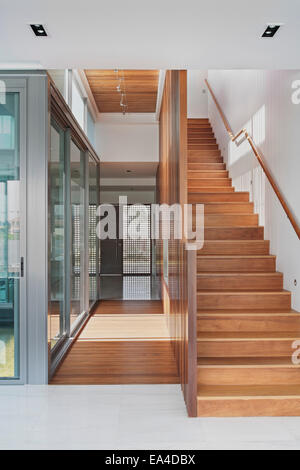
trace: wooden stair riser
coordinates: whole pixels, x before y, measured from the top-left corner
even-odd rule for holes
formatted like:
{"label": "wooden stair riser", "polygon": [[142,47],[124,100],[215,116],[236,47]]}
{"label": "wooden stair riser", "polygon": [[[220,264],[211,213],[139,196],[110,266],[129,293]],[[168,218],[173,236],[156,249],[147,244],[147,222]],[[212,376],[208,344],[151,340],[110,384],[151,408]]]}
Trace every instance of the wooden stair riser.
{"label": "wooden stair riser", "polygon": [[221,314],[221,315],[208,314],[203,315],[199,314],[197,318],[197,329],[198,333],[213,332],[217,333],[222,332],[251,332],[262,333],[266,331],[278,332],[287,331],[292,331],[299,332],[300,336],[300,315],[276,314],[256,314],[254,313],[250,315],[235,313],[228,315]]}
{"label": "wooden stair riser", "polygon": [[189,193],[198,194],[205,194],[210,192],[213,193],[229,194],[233,194],[235,190],[234,189],[232,186],[220,186],[216,187],[210,186],[206,186],[208,187],[193,187],[188,189]]}
{"label": "wooden stair riser", "polygon": [[189,135],[190,134],[201,135],[202,133],[207,134],[214,134],[213,130],[212,130],[211,126],[204,124],[202,125],[197,125],[189,126],[187,131]]}
{"label": "wooden stair riser", "polygon": [[188,188],[193,188],[214,187],[231,187],[232,181],[231,183],[231,179],[227,178],[189,178],[188,181]]}
{"label": "wooden stair riser", "polygon": [[226,274],[220,275],[216,273],[209,274],[198,274],[197,281],[197,286],[198,290],[244,290],[283,290],[283,275],[276,273],[263,273],[262,275],[246,273],[248,274]]}
{"label": "wooden stair riser", "polygon": [[264,358],[269,357],[292,357],[294,350],[292,346],[297,337],[294,339],[290,338],[282,339],[278,338],[270,340],[270,339],[229,340],[231,339],[222,340],[198,341],[197,345],[198,357],[211,358],[237,357],[235,358],[252,357]]}
{"label": "wooden stair riser", "polygon": [[197,252],[201,255],[264,255],[268,255],[270,245],[269,241],[261,240],[249,240],[245,241],[241,240],[217,241],[213,241],[205,240],[203,248]]}
{"label": "wooden stair riser", "polygon": [[[204,220],[205,226],[210,227],[241,227],[245,226],[247,227],[254,226],[258,226],[258,215],[254,214],[223,214],[225,215],[217,214],[204,214]],[[196,213],[193,217],[193,227],[196,222]]]}
{"label": "wooden stair riser", "polygon": [[204,234],[205,240],[262,240],[264,237],[264,227],[231,227],[226,228],[222,227],[216,227],[212,228],[206,227],[204,229]]}
{"label": "wooden stair riser", "polygon": [[217,141],[214,134],[205,128],[202,132],[198,132],[195,130],[191,130],[187,135],[187,140],[188,144],[197,142],[202,143],[210,143],[217,144]]}
{"label": "wooden stair riser", "polygon": [[[254,210],[253,203],[247,202],[243,203],[213,203],[205,204],[204,208],[205,214],[218,214],[222,215],[231,214],[249,214],[253,215]],[[200,204],[202,203],[197,203]]]}
{"label": "wooden stair riser", "polygon": [[249,194],[247,193],[238,192],[228,193],[229,192],[223,193],[218,192],[214,193],[211,192],[205,193],[202,191],[200,194],[195,192],[189,192],[188,197],[188,202],[191,203],[226,203],[224,202],[232,203],[249,202]]}
{"label": "wooden stair riser", "polygon": [[[195,146],[201,145],[199,146],[207,145],[212,149],[218,148],[216,141],[216,139],[212,138],[194,138],[188,137],[188,149],[193,149],[194,145]],[[210,147],[210,146],[214,146],[215,147]]]}
{"label": "wooden stair riser", "polygon": [[188,121],[188,127],[194,125],[201,125],[203,124],[210,125],[210,123],[209,118],[189,118]]}
{"label": "wooden stair riser", "polygon": [[279,416],[300,416],[300,397],[287,397],[289,396],[275,397],[254,397],[215,398],[211,398],[197,399],[197,417],[260,417],[268,416],[272,417]]}
{"label": "wooden stair riser", "polygon": [[215,179],[224,178],[228,178],[228,176],[229,172],[225,170],[221,170],[219,171],[215,170],[201,171],[193,170],[189,170],[188,173],[188,179],[206,179],[210,178]]}
{"label": "wooden stair riser", "polygon": [[276,258],[273,256],[243,256],[222,257],[204,256],[198,255],[197,260],[197,268],[198,272],[245,272],[274,272],[276,267]]}
{"label": "wooden stair riser", "polygon": [[215,139],[215,136],[213,132],[206,128],[200,131],[198,130],[200,129],[192,129],[188,130],[187,137],[188,135],[188,142],[189,140],[190,139],[211,139]]}
{"label": "wooden stair riser", "polygon": [[211,123],[190,123],[189,122],[187,131],[190,132],[190,131],[201,132],[203,131],[208,132],[213,132],[213,130],[210,124]]}
{"label": "wooden stair riser", "polygon": [[188,163],[188,170],[192,170],[201,171],[210,170],[210,171],[214,170],[218,171],[227,169],[224,163]]}
{"label": "wooden stair riser", "polygon": [[258,291],[254,292],[241,292],[237,291],[233,292],[206,292],[198,291],[197,296],[197,302],[198,310],[221,309],[265,309],[263,308],[269,309],[276,308],[289,310],[291,307],[291,293],[286,291],[278,292],[262,292]]}
{"label": "wooden stair riser", "polygon": [[[190,158],[194,158],[198,159],[216,157],[220,158],[222,161],[222,163],[224,163],[223,159],[221,155],[221,151],[218,149],[203,149],[205,150],[198,149],[194,150],[192,149],[188,149],[188,160],[190,160]],[[195,162],[198,163],[198,161]]]}
{"label": "wooden stair riser", "polygon": [[290,366],[270,366],[266,365],[257,367],[253,366],[249,367],[241,366],[198,366],[198,386],[212,386],[253,385],[267,385],[271,384],[276,385],[280,385],[283,383],[289,385],[300,385],[300,366],[293,366],[291,361]]}
{"label": "wooden stair riser", "polygon": [[206,164],[204,165],[215,164],[222,164],[223,166],[223,161],[220,157],[216,156],[213,156],[205,158],[197,157],[189,157],[188,162],[188,166],[191,165],[195,165],[202,164],[200,165]]}
{"label": "wooden stair riser", "polygon": [[188,146],[188,150],[218,150],[218,145],[216,144],[202,143],[204,144],[198,143],[189,143]]}

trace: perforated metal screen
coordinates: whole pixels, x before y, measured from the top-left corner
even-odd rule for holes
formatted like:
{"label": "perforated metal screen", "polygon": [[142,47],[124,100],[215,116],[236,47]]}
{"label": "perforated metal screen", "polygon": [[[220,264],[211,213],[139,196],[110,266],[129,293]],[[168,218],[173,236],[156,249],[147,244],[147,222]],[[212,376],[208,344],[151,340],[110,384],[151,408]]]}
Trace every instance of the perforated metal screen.
{"label": "perforated metal screen", "polygon": [[[139,205],[136,204],[123,207],[123,275],[151,275],[151,207],[150,205]],[[139,234],[139,238],[132,239],[133,232]]]}

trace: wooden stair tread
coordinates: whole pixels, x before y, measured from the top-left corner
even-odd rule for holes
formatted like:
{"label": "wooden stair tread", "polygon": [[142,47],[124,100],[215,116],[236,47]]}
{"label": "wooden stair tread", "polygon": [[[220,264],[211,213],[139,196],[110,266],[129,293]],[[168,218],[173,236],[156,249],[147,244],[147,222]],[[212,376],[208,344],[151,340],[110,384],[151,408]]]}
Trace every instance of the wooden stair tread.
{"label": "wooden stair tread", "polygon": [[[197,255],[198,257],[202,256],[206,258],[207,260],[208,258],[215,259],[233,259],[231,258],[238,259],[249,259],[247,258],[253,259],[257,259],[257,258],[261,259],[261,258],[265,259],[276,258],[276,256],[274,255],[202,255],[198,250]],[[218,227],[209,227],[212,228],[220,228]]]}
{"label": "wooden stair tread", "polygon": [[242,315],[247,315],[245,316],[251,315],[255,316],[264,315],[276,316],[277,315],[284,316],[284,315],[288,316],[292,316],[300,318],[300,313],[292,309],[288,310],[278,309],[279,310],[273,309],[259,309],[261,310],[245,309],[236,310],[228,309],[216,309],[214,310],[198,310],[197,317],[208,316],[228,316],[235,315],[233,316]]}
{"label": "wooden stair tread", "polygon": [[219,173],[228,174],[228,170],[222,169],[218,170],[212,169],[202,170],[192,169],[188,169],[188,174],[199,173],[208,173],[212,174]]}
{"label": "wooden stair tread", "polygon": [[240,272],[215,272],[207,271],[209,272],[202,271],[197,273],[197,277],[201,277],[205,276],[205,277],[209,276],[210,277],[226,277],[226,276],[230,277],[234,276],[243,277],[251,276],[260,277],[272,277],[276,276],[277,277],[281,277],[283,274],[279,272],[275,271],[275,272]]}
{"label": "wooden stair tread", "polygon": [[[211,367],[237,368],[242,367],[247,367],[251,368],[256,367],[261,368],[266,367],[285,367],[300,368],[300,365],[293,364],[290,357],[268,357],[264,358],[258,357],[239,357],[209,358],[201,357],[197,359],[198,367],[202,368]],[[300,381],[300,375],[299,378]]]}
{"label": "wooden stair tread", "polygon": [[199,387],[197,400],[222,397],[231,398],[240,397],[247,398],[247,397],[251,398],[256,397],[256,398],[275,397],[290,397],[294,396],[298,398],[300,397],[300,385],[270,385],[258,386],[254,385],[250,386],[244,386],[239,385],[235,386],[203,386]]}
{"label": "wooden stair tread", "polygon": [[221,205],[226,206],[230,205],[233,207],[240,204],[245,204],[249,205],[253,207],[253,202],[245,202],[225,201],[218,201],[220,202],[214,201],[210,201],[212,202],[206,202],[205,201],[204,206],[217,206]]}
{"label": "wooden stair tread", "polygon": [[[245,295],[254,294],[256,293],[251,290],[246,290],[246,289],[242,291],[230,290],[231,289],[223,290],[222,291],[215,289],[217,290],[205,290],[201,291],[201,294],[216,295],[216,294],[225,295],[235,295],[233,294],[241,295]],[[283,289],[275,291],[276,294],[281,295],[289,294],[291,292]],[[266,294],[274,295],[274,291],[270,290],[265,290],[263,291],[259,291],[258,294],[260,295],[265,293]]]}
{"label": "wooden stair tread", "polygon": [[[202,193],[204,194],[202,195],[207,194],[211,196],[212,195],[216,195],[217,197],[219,196],[219,192],[209,191],[206,193]],[[242,195],[247,195],[250,193],[244,192],[235,192],[235,194],[240,194],[238,195],[244,194]],[[195,192],[191,190],[190,192],[189,190],[189,195],[193,195],[193,194],[197,195],[197,192]],[[220,203],[223,201],[216,201],[216,203]],[[206,204],[206,203],[207,202],[203,203]],[[193,187],[192,189],[194,189]]]}
{"label": "wooden stair tread", "polygon": [[[206,341],[240,341],[249,340],[253,341],[266,340],[279,340],[300,339],[300,330],[298,335],[297,332],[198,332],[197,342]],[[292,354],[292,347],[291,352]]]}
{"label": "wooden stair tread", "polygon": [[269,241],[265,240],[250,240],[240,239],[242,240],[236,239],[227,239],[225,240],[205,240],[205,243],[208,244],[221,244],[219,245],[226,244],[231,244],[233,243],[244,244],[246,245],[250,243],[252,244],[256,244],[269,243]]}

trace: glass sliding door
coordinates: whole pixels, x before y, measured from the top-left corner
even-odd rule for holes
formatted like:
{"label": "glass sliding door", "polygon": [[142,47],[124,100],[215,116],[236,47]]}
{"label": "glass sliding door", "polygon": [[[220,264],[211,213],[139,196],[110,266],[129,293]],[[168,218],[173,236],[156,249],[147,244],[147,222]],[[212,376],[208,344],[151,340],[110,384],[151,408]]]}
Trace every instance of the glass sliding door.
{"label": "glass sliding door", "polygon": [[21,233],[21,174],[20,143],[20,92],[0,92],[0,225],[0,379],[20,379],[20,309],[25,307],[19,303],[21,293],[20,286],[23,267],[23,261],[21,266],[21,244],[22,240]]}
{"label": "glass sliding door", "polygon": [[65,183],[64,133],[53,120],[51,127],[50,142],[49,173],[49,255],[49,301],[48,324],[48,339],[52,349],[56,344],[66,333],[66,314],[65,291]]}
{"label": "glass sliding door", "polygon": [[85,310],[85,290],[88,286],[85,286],[85,269],[84,256],[85,258],[84,233],[85,228],[84,221],[85,181],[85,162],[86,154],[71,140],[70,157],[71,191],[71,280],[71,311],[70,315],[71,329],[77,319]]}
{"label": "glass sliding door", "polygon": [[89,172],[89,196],[88,233],[89,263],[89,306],[91,307],[98,298],[99,265],[98,259],[99,257],[99,240],[96,234],[97,218],[96,213],[99,201],[99,177],[98,172],[99,166],[90,155],[88,164]]}

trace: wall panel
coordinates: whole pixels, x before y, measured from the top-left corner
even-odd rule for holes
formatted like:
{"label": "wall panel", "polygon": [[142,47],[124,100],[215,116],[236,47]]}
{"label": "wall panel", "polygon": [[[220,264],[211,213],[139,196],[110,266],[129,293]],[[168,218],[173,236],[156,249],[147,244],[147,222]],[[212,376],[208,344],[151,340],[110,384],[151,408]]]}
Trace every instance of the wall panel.
{"label": "wall panel", "polygon": [[[164,256],[162,242],[160,246],[160,271],[162,275],[162,290],[163,302],[168,320],[169,329],[181,383],[189,415],[194,416],[196,412],[196,329],[194,324],[196,316],[195,299],[196,299],[194,283],[188,283],[188,277],[196,281],[196,256],[194,251],[186,251],[186,241],[184,237],[180,240],[175,240],[172,236],[168,243],[168,256],[167,271],[163,267]],[[158,199],[160,204],[165,203],[171,205],[178,203],[182,206],[187,203],[187,71],[167,71],[160,115],[160,161],[158,173]]]}

